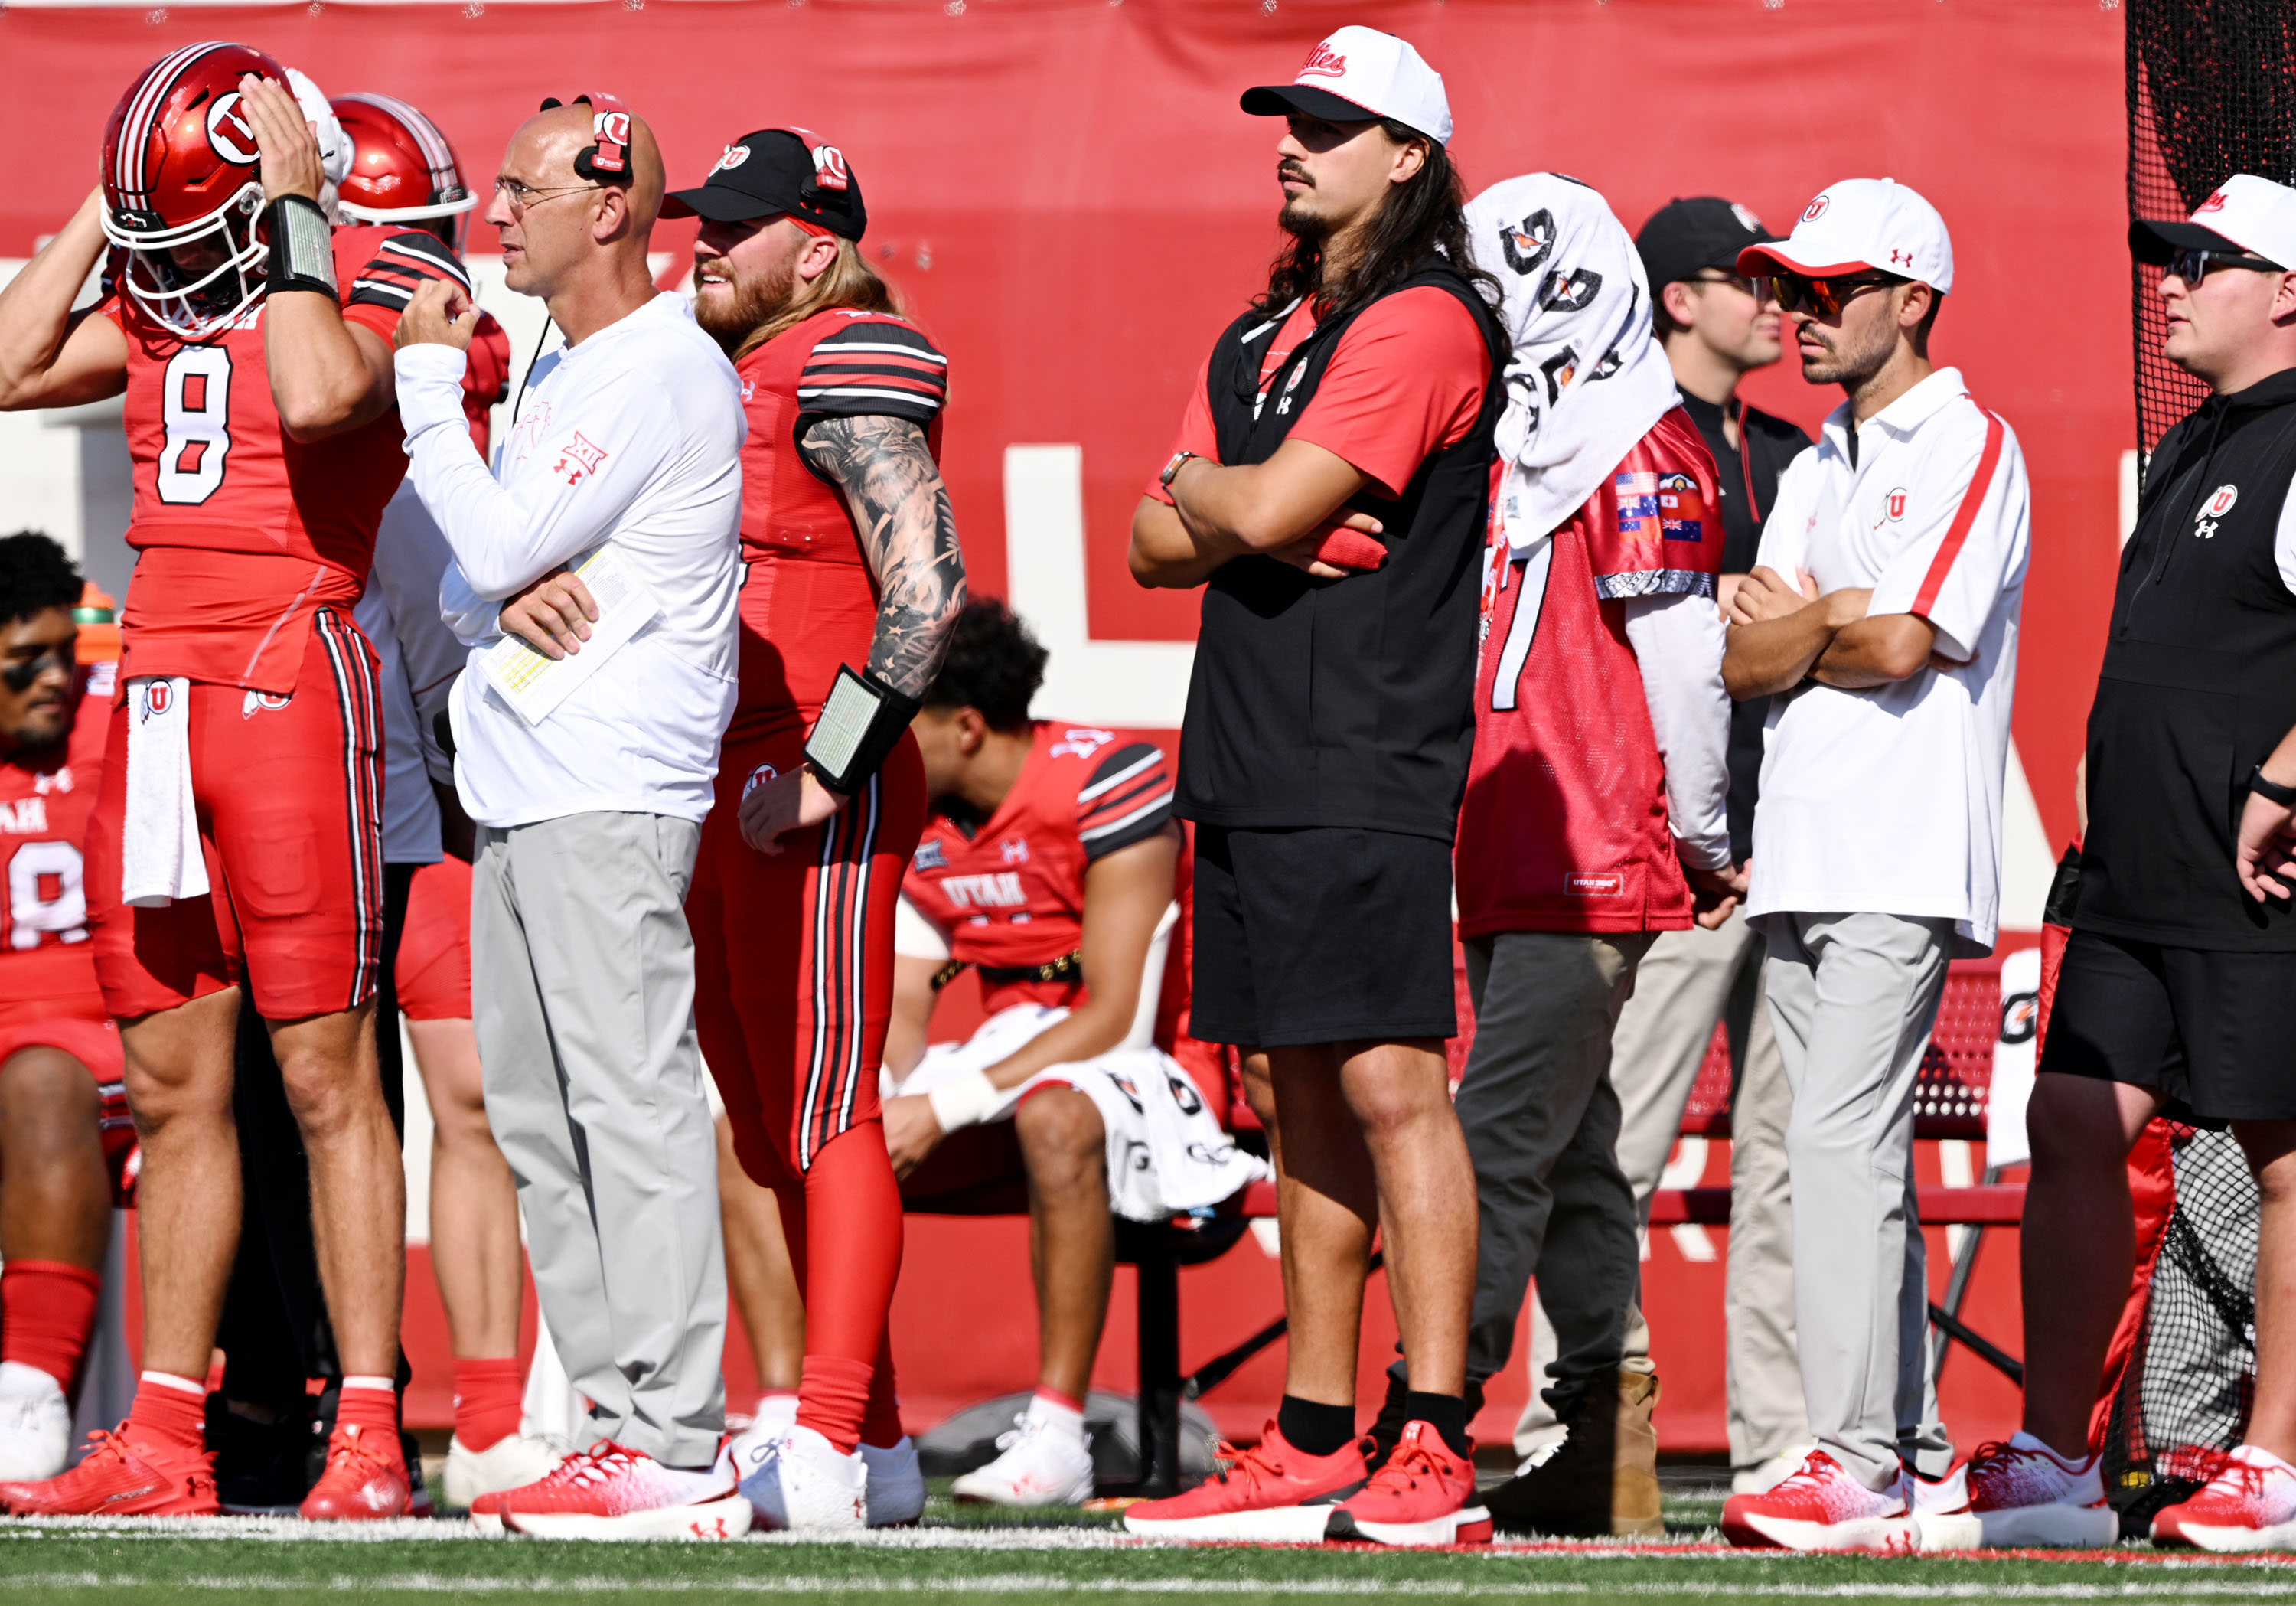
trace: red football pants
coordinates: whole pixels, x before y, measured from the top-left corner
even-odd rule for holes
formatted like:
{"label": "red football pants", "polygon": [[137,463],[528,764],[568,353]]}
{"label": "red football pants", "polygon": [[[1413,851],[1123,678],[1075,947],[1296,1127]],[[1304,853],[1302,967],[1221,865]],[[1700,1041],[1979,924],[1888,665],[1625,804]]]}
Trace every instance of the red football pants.
{"label": "red football pants", "polygon": [[294,692],[283,698],[208,681],[189,685],[191,775],[210,894],[153,908],[127,908],[120,897],[130,712],[125,693],[113,712],[100,790],[85,850],[87,910],[98,979],[109,1013],[125,1020],[177,1006],[244,980],[257,1011],[268,1020],[289,1021],[350,1009],[373,997],[379,976],[384,924],[381,825],[382,716],[375,655],[347,613],[324,607],[315,614]]}
{"label": "red football pants", "polygon": [[899,1199],[878,1123],[880,1065],[891,1009],[894,916],[903,875],[922,832],[928,803],[920,754],[906,737],[874,778],[823,826],[783,836],[780,855],[755,852],[741,836],[738,808],[744,784],[761,764],[783,773],[801,763],[802,729],[727,745],[721,755],[716,803],[705,823],[686,908],[696,953],[696,1020],[701,1048],[727,1110],[736,1155],[750,1178],[775,1190],[806,1306],[806,1363],[799,1419],[849,1451],[867,1404],[874,1428],[890,1414],[892,1379],[883,1336],[903,1242]]}

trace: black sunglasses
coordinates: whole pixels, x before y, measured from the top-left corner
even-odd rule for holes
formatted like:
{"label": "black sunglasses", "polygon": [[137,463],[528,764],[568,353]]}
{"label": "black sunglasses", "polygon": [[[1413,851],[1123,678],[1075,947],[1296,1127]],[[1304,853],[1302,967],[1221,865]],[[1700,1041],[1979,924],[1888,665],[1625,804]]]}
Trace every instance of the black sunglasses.
{"label": "black sunglasses", "polygon": [[2279,264],[2250,254],[2212,251],[2202,248],[2179,248],[2171,252],[2164,269],[2164,276],[2173,276],[2180,279],[2188,289],[2199,287],[2211,268],[2236,268],[2253,271],[2279,272],[2284,270]]}
{"label": "black sunglasses", "polygon": [[1768,277],[1773,294],[1784,311],[1792,312],[1806,309],[1821,317],[1838,317],[1846,303],[1865,289],[1888,286],[1907,282],[1897,276],[1877,275],[1857,276],[1815,276],[1780,272]]}

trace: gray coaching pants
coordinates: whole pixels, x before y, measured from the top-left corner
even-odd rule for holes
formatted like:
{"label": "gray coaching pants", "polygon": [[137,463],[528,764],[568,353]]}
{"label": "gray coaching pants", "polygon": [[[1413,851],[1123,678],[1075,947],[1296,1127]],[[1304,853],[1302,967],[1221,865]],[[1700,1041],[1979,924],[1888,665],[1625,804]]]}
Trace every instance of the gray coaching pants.
{"label": "gray coaching pants", "polygon": [[1785,1141],[1791,1174],[1798,1347],[1809,1429],[1817,1445],[1868,1488],[1885,1488],[1898,1475],[1901,1460],[1936,1465],[1943,1429],[1923,1424],[1927,1353],[1927,1281],[1912,1164],[1914,1086],[1940,1002],[1953,935],[1951,920],[1861,913],[1773,914],[1765,918],[1769,948],[1764,980],[1776,1040],[1793,1102]]}
{"label": "gray coaching pants", "polygon": [[[1808,1441],[1794,1339],[1792,1225],[1784,1141],[1791,1100],[1760,984],[1765,943],[1735,910],[1720,928],[1661,932],[1644,956],[1613,1033],[1610,1076],[1622,1108],[1617,1156],[1644,1226],[1718,1018],[1726,1021],[1739,1054],[1739,1075],[1732,1102],[1732,1211],[1727,1240],[1726,1281],[1727,1429],[1733,1465],[1748,1468]],[[1516,1452],[1526,1457],[1562,1437],[1562,1428],[1538,1392],[1558,1349],[1541,1284],[1541,1303],[1533,1305],[1529,1363],[1533,1390],[1514,1433]],[[1638,1308],[1629,1311],[1623,1346],[1623,1370],[1650,1371],[1649,1331]]]}
{"label": "gray coaching pants", "polygon": [[1634,1194],[1616,1159],[1621,1106],[1609,1077],[1612,1028],[1635,985],[1636,966],[1651,943],[1651,935],[1505,932],[1464,943],[1477,1031],[1455,1106],[1473,1161],[1479,1207],[1478,1265],[1465,1371],[1471,1379],[1487,1379],[1505,1366],[1532,1276],[1559,1339],[1557,1357],[1548,1370],[1559,1406],[1593,1378],[1619,1369],[1626,1313],[1636,1293],[1638,1246]]}
{"label": "gray coaching pants", "polygon": [[643,813],[587,812],[480,835],[472,921],[473,1017],[489,1124],[517,1182],[539,1305],[571,1384],[591,1401],[588,1439],[608,1438],[673,1467],[706,1468],[714,1459],[723,1426],[722,1355],[726,1311],[714,1133],[693,1019],[695,959],[682,906],[698,848],[699,828],[690,821]]}

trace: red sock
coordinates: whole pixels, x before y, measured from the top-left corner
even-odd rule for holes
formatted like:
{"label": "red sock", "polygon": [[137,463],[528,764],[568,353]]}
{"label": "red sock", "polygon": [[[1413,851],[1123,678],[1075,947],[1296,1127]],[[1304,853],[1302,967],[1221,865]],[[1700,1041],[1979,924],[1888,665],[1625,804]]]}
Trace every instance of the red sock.
{"label": "red sock", "polygon": [[465,1449],[482,1452],[519,1430],[521,1418],[522,1381],[518,1360],[514,1356],[501,1358],[456,1358],[455,1362],[454,1434]]}
{"label": "red sock", "polygon": [[905,1433],[900,1415],[896,1373],[888,1339],[881,1343],[878,1358],[873,1369],[869,1394],[860,1429],[860,1442],[873,1447],[887,1448],[896,1445]]}
{"label": "red sock", "polygon": [[130,1438],[197,1454],[204,1453],[205,1388],[203,1382],[149,1371],[142,1372],[127,1420]]}
{"label": "red sock", "polygon": [[871,1120],[849,1129],[823,1146],[806,1175],[806,1355],[798,1420],[849,1454],[858,1443],[900,1264],[903,1243],[902,1207],[878,1121]]}
{"label": "red sock", "polygon": [[68,1394],[71,1388],[92,1329],[101,1286],[99,1272],[64,1263],[17,1259],[0,1268],[0,1362],[16,1362],[49,1373]]}
{"label": "red sock", "polygon": [[339,1398],[336,1427],[359,1426],[379,1439],[395,1447],[398,1444],[398,1401],[394,1380],[387,1377],[345,1377]]}

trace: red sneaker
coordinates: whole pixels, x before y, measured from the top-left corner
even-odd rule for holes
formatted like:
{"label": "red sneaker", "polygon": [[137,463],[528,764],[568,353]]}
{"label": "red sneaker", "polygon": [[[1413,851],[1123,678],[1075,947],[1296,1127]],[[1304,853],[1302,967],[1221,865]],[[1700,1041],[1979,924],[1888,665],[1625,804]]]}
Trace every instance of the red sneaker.
{"label": "red sneaker", "polygon": [[726,1457],[707,1470],[689,1471],[666,1467],[646,1455],[603,1440],[566,1459],[544,1479],[495,1497],[494,1509],[505,1530],[544,1537],[579,1539],[733,1539],[743,1536],[751,1527],[752,1507],[739,1493]]}
{"label": "red sneaker", "polygon": [[1325,1457],[1309,1456],[1286,1443],[1274,1420],[1267,1422],[1260,1445],[1242,1453],[1223,1444],[1214,1477],[1180,1495],[1135,1504],[1125,1512],[1126,1530],[1137,1536],[1178,1539],[1313,1543],[1323,1539],[1334,1506],[1365,1483],[1365,1465],[1359,1442]]}
{"label": "red sneaker", "polygon": [[1430,1546],[1488,1543],[1493,1534],[1490,1514],[1477,1501],[1472,1462],[1453,1453],[1431,1424],[1414,1420],[1406,1425],[1396,1448],[1365,1486],[1331,1512],[1325,1536],[1336,1540],[1358,1540],[1390,1545]]}
{"label": "red sneaker", "polygon": [[14,1515],[74,1515],[195,1517],[220,1514],[209,1455],[159,1442],[128,1439],[129,1424],[123,1422],[118,1429],[88,1435],[94,1446],[78,1466],[44,1481],[0,1484],[0,1511]]}
{"label": "red sneaker", "polygon": [[408,1514],[411,1482],[395,1434],[375,1432],[357,1424],[336,1426],[330,1438],[324,1472],[299,1506],[299,1516],[308,1520],[366,1520],[398,1517]]}
{"label": "red sneaker", "polygon": [[501,1511],[502,1503],[511,1495],[520,1493],[529,1485],[509,1490],[490,1492],[478,1495],[472,1500],[469,1508],[469,1518],[474,1528],[480,1533],[494,1536],[503,1535],[505,1531]]}
{"label": "red sneaker", "polygon": [[2152,1536],[2156,1544],[2194,1546],[2219,1553],[2296,1548],[2296,1469],[2268,1453],[2244,1444],[2228,1454],[2207,1485],[2185,1501],[2162,1509],[2152,1520]]}
{"label": "red sneaker", "polygon": [[1921,1534],[1910,1498],[1910,1479],[1901,1472],[1889,1490],[1876,1493],[1863,1487],[1824,1451],[1812,1451],[1796,1471],[1765,1494],[1734,1495],[1726,1503],[1721,1527],[1730,1544],[1742,1547],[1910,1555],[1920,1548]]}

